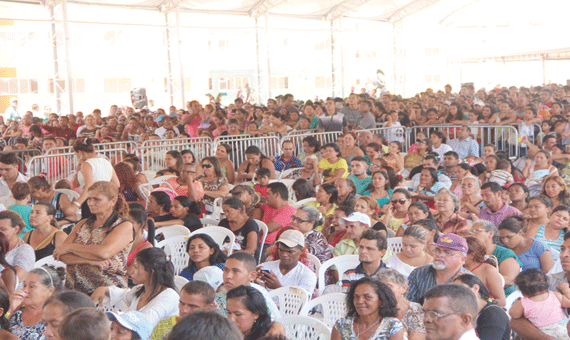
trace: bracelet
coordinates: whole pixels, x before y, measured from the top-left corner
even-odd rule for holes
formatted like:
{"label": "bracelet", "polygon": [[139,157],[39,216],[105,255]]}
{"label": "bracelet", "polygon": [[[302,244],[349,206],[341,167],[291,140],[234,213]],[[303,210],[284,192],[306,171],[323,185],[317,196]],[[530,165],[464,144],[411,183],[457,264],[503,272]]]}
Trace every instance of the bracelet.
{"label": "bracelet", "polygon": [[80,204],[76,201],[71,202],[77,206],[77,207],[81,207],[81,204]]}

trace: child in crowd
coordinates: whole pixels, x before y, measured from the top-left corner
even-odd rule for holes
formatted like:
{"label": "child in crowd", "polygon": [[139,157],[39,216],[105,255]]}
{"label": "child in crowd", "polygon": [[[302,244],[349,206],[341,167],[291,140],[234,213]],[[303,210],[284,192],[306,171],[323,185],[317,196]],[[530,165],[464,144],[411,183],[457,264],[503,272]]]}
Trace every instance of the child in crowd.
{"label": "child in crowd", "polygon": [[257,171],[256,178],[258,182],[255,186],[254,188],[255,192],[259,193],[261,197],[267,199],[267,192],[268,188],[267,186],[269,183],[270,178],[271,174],[271,171],[267,168],[262,167]]}
{"label": "child in crowd", "polygon": [[403,156],[399,153],[402,151],[402,143],[398,141],[392,141],[388,147],[388,153],[384,154],[383,158],[386,160],[387,164],[391,167],[397,172],[403,170],[404,160]]}
{"label": "child in crowd", "polygon": [[194,164],[195,162],[195,157],[191,149],[185,149],[180,152],[182,159],[183,164]]}
{"label": "child in crowd", "polygon": [[60,180],[55,184],[54,189],[64,189],[73,190],[72,185],[72,184],[69,180],[65,179],[61,179],[63,180]]}
{"label": "child in crowd", "polygon": [[495,170],[490,172],[490,176],[488,180],[490,182],[495,182],[502,186],[514,183],[514,179],[511,170],[511,165],[509,161],[503,159],[498,162]]}
{"label": "child in crowd", "polygon": [[515,319],[524,317],[542,332],[556,339],[570,339],[567,329],[568,320],[562,308],[570,308],[570,285],[566,282],[560,283],[557,288],[561,293],[549,291],[549,284],[545,273],[538,269],[531,269],[522,272],[515,278],[515,283],[523,296],[515,301],[509,311],[510,316]]}
{"label": "child in crowd", "polygon": [[16,203],[7,208],[19,214],[25,222],[26,226],[20,234],[20,238],[22,238],[26,232],[33,230],[33,229],[30,225],[29,217],[31,213],[32,208],[29,204],[30,200],[31,189],[29,185],[25,182],[17,182],[13,184],[11,191]]}

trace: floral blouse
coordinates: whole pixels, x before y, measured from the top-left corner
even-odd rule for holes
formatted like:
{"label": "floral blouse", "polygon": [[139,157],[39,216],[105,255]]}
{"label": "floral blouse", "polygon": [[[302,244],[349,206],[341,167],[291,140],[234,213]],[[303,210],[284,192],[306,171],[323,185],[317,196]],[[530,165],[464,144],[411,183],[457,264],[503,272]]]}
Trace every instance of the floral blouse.
{"label": "floral blouse", "polygon": [[[395,318],[388,317],[383,319],[376,331],[368,340],[387,340],[399,331],[403,329],[403,325],[401,321]],[[358,340],[354,328],[354,317],[345,317],[347,318],[342,318],[337,321],[334,327],[340,334],[342,340]]]}
{"label": "floral blouse", "polygon": [[22,317],[23,308],[19,308],[13,315],[10,319],[9,324],[9,331],[14,335],[20,339],[33,340],[42,340],[47,338],[43,335],[46,329],[46,326],[43,321],[41,321],[34,325],[30,326],[25,326],[23,322]]}
{"label": "floral blouse", "polygon": [[[215,191],[219,190],[220,187],[229,183],[225,177],[218,178],[212,181],[208,181],[204,180],[204,177],[200,177],[198,180],[202,185],[204,190],[207,191]],[[202,200],[204,204],[213,204],[215,199],[207,195],[204,195],[203,200]]]}
{"label": "floral blouse", "polygon": [[314,255],[323,263],[331,258],[332,258],[332,248],[329,247],[326,239],[323,234],[315,229],[313,229],[305,234],[305,245],[310,253]]}
{"label": "floral blouse", "polygon": [[403,315],[402,321],[405,331],[407,337],[411,333],[417,332],[420,333],[425,333],[425,328],[423,318],[424,320],[424,313],[421,305],[414,302],[410,302],[409,308],[404,316]]}

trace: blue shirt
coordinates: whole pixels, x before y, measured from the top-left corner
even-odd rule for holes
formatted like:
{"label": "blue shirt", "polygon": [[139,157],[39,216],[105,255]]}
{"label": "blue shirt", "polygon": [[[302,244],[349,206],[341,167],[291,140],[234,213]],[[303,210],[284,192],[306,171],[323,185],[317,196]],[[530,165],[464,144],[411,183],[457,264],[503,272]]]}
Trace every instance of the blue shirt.
{"label": "blue shirt", "polygon": [[517,256],[522,264],[522,271],[533,269],[537,269],[542,270],[540,260],[540,258],[545,251],[548,251],[547,247],[541,242],[534,239],[531,247],[527,250],[519,255]]}
{"label": "blue shirt", "polygon": [[[193,275],[198,271],[195,265],[191,266],[193,267],[187,267],[181,271],[180,276],[181,276],[191,281],[193,280]],[[215,263],[212,265],[219,268],[223,271],[225,266],[225,263]]]}
{"label": "blue shirt", "polygon": [[287,161],[282,157],[284,156],[277,156],[275,159],[274,168],[275,166],[275,171],[282,171],[286,170],[290,168],[300,168],[302,167],[302,163],[300,159],[299,159],[294,156],[288,161]]}
{"label": "blue shirt", "polygon": [[447,143],[458,155],[460,159],[464,159],[470,156],[478,157],[480,156],[479,149],[479,144],[474,140],[469,137],[464,140],[460,141],[456,138],[451,140]]}

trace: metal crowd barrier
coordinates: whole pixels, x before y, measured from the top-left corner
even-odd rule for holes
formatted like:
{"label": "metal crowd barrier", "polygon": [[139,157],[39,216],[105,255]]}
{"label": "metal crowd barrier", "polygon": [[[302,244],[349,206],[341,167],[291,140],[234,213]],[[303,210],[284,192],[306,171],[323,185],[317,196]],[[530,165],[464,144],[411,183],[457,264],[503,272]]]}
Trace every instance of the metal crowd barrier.
{"label": "metal crowd barrier", "polygon": [[239,135],[231,136],[227,135],[225,136],[219,136],[214,143],[214,149],[215,151],[220,144],[227,144],[231,147],[232,151],[229,156],[229,158],[237,169],[246,159],[245,151],[249,146],[254,145],[259,147],[262,153],[266,156],[276,156],[281,154],[281,148],[280,139],[276,136],[259,136],[261,137],[250,135]]}
{"label": "metal crowd barrier", "polygon": [[166,168],[165,159],[167,152],[173,150],[181,151],[187,149],[192,151],[197,162],[198,161],[205,157],[213,156],[212,141],[209,137],[197,137],[195,138],[176,139],[166,140],[150,140],[143,142],[141,146],[135,149],[134,152],[138,156],[141,161],[142,171],[151,170],[156,172]]}
{"label": "metal crowd barrier", "polygon": [[[511,125],[498,126],[490,125],[482,125],[474,124],[469,126],[474,139],[480,144],[480,155],[482,155],[484,145],[493,144],[499,150],[507,152],[509,158],[518,158],[520,145],[518,141],[518,132],[517,128]],[[448,141],[455,138],[457,129],[463,125],[431,125],[429,126],[416,126],[406,129],[406,133],[405,150],[408,150],[411,145],[415,142],[417,133],[422,131],[428,138],[432,131],[441,131],[448,137]]]}
{"label": "metal crowd barrier", "polygon": [[[370,131],[374,135],[380,135],[389,142],[398,141],[402,143],[402,146],[404,146],[407,139],[406,134],[406,126],[394,126],[390,127],[377,127],[372,129],[362,130],[357,131],[358,137],[362,131]],[[401,151],[405,152],[407,149]]]}
{"label": "metal crowd barrier", "polygon": [[[32,177],[45,173],[49,182],[54,185],[59,180],[71,178],[77,171],[77,161],[75,153],[68,152],[70,153],[60,153],[39,155],[31,158],[27,164],[27,176]],[[102,150],[98,150],[97,154],[110,161],[114,165],[117,163],[122,161],[124,156],[129,152],[123,148],[114,148],[116,149]]]}
{"label": "metal crowd barrier", "polygon": [[[137,143],[132,141],[120,141],[122,142],[102,143],[97,143],[93,144],[95,151],[103,150],[120,149],[125,149],[129,152],[131,152],[137,147]],[[73,153],[72,146],[53,148],[47,151],[46,154],[50,155],[54,154],[69,153]]]}
{"label": "metal crowd barrier", "polygon": [[321,147],[329,143],[335,143],[342,134],[343,133],[339,131],[327,132],[313,133],[304,131],[304,133],[300,133],[290,134],[283,136],[280,141],[280,145],[287,140],[292,141],[295,147],[294,155],[298,155],[300,153],[304,151],[303,144],[303,139],[309,136],[315,137],[319,142]]}
{"label": "metal crowd barrier", "polygon": [[18,168],[19,172],[23,174],[26,173],[27,169],[26,164],[32,157],[41,155],[41,151],[37,149],[27,149],[23,150],[16,150],[4,151],[0,152],[0,154],[15,154],[17,159],[18,159]]}

